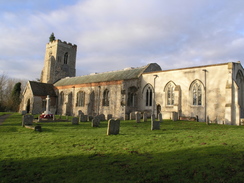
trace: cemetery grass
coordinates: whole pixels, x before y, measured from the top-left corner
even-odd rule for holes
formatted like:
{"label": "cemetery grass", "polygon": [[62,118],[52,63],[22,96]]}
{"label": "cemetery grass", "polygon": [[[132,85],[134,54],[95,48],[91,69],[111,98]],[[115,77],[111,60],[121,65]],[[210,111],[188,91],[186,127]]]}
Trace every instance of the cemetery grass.
{"label": "cemetery grass", "polygon": [[38,132],[21,127],[21,118],[20,114],[12,114],[0,127],[0,183],[19,182],[94,182],[101,183],[114,182],[118,183],[133,182],[143,183],[170,182],[244,182],[244,127],[212,124],[208,125],[200,122],[179,121],[175,122],[166,120],[161,123],[161,130],[150,131],[150,122],[121,121],[120,130],[120,135],[106,135],[107,125],[107,121],[102,121],[100,127],[92,128],[90,122],[82,122],[78,125],[71,125],[71,122],[63,122],[41,123],[43,132]]}

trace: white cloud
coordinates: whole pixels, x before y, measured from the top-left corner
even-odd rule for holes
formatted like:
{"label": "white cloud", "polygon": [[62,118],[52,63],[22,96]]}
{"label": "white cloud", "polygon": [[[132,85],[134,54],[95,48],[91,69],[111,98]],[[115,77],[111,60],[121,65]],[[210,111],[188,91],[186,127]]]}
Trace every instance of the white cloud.
{"label": "white cloud", "polygon": [[[125,67],[145,65],[150,62],[158,62],[163,68],[167,69],[242,60],[244,56],[243,48],[244,44],[243,36],[244,34],[244,16],[242,8],[244,5],[244,1],[240,0],[231,1],[221,0],[212,1],[208,0],[181,0],[183,1],[173,0],[169,1],[163,0],[115,0],[111,1],[105,0],[84,0],[78,2],[74,1],[69,5],[62,3],[67,1],[59,1],[62,5],[55,7],[53,3],[48,9],[42,9],[48,1],[38,4],[33,3],[29,4],[33,9],[27,7],[29,1],[25,1],[27,4],[24,8],[19,7],[16,11],[7,10],[0,13],[0,34],[5,36],[0,37],[1,42],[0,47],[1,52],[0,57],[1,62],[7,61],[7,63],[1,66],[0,70],[11,70],[11,75],[15,77],[20,77],[21,73],[25,79],[32,79],[40,76],[43,65],[45,46],[51,33],[55,33],[56,38],[78,45],[77,66],[77,75],[87,74],[90,72],[100,72],[121,69]],[[29,72],[18,72],[24,66],[28,68]]]}

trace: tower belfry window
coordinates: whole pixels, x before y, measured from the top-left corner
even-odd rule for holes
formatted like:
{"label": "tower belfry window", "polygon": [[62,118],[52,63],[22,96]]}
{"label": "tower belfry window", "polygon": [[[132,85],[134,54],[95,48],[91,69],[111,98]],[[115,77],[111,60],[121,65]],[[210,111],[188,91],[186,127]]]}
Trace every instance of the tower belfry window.
{"label": "tower belfry window", "polygon": [[68,62],[68,53],[67,51],[64,55],[64,64],[67,64]]}

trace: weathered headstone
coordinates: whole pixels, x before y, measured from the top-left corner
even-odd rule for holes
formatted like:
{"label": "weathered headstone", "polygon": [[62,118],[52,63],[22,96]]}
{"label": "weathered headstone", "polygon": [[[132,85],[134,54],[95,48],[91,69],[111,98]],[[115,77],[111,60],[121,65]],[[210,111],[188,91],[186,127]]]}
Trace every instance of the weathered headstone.
{"label": "weathered headstone", "polygon": [[130,120],[135,120],[135,112],[131,112],[130,115]]}
{"label": "weathered headstone", "polygon": [[78,110],[78,116],[82,115],[83,114],[84,116],[84,113],[80,110]]}
{"label": "weathered headstone", "polygon": [[24,109],[21,113],[22,115],[26,115],[27,113],[26,109],[25,111]]}
{"label": "weathered headstone", "polygon": [[136,112],[135,114],[136,122],[139,123],[140,123],[141,115],[141,113],[140,112]]}
{"label": "weathered headstone", "polygon": [[94,116],[88,116],[87,119],[87,121],[92,121],[93,117]]}
{"label": "weathered headstone", "polygon": [[[178,113],[176,112],[172,112],[172,121],[177,121],[178,119]],[[198,117],[197,116],[197,118],[198,118]]]}
{"label": "weathered headstone", "polygon": [[112,114],[108,114],[107,116],[107,120],[113,119],[112,118]]}
{"label": "weathered headstone", "polygon": [[151,116],[151,121],[155,121],[155,115],[153,113]]}
{"label": "weathered headstone", "polygon": [[86,122],[87,120],[87,115],[82,114],[78,117],[80,118],[80,122]]}
{"label": "weathered headstone", "polygon": [[145,111],[143,114],[143,121],[146,122],[147,122],[147,113]]}
{"label": "weathered headstone", "polygon": [[116,119],[110,119],[108,122],[107,135],[115,135],[119,134],[120,126],[120,120]]}
{"label": "weathered headstone", "polygon": [[151,121],[151,130],[160,130],[160,121]]}
{"label": "weathered headstone", "polygon": [[125,120],[129,120],[129,115],[127,114],[125,114]]}
{"label": "weathered headstone", "polygon": [[105,121],[106,119],[105,120],[105,115],[103,114],[101,114],[99,115],[100,121]]}
{"label": "weathered headstone", "polygon": [[28,125],[32,125],[33,123],[33,119],[35,118],[31,115],[25,115],[23,116],[22,117],[22,126]]}
{"label": "weathered headstone", "polygon": [[72,119],[72,125],[78,125],[79,123],[79,118],[75,117],[73,118]]}
{"label": "weathered headstone", "polygon": [[92,119],[91,126],[94,127],[99,127],[100,123],[100,116],[98,116],[100,115],[96,116]]}
{"label": "weathered headstone", "polygon": [[162,113],[159,113],[158,115],[158,119],[161,123],[163,121],[162,117]]}

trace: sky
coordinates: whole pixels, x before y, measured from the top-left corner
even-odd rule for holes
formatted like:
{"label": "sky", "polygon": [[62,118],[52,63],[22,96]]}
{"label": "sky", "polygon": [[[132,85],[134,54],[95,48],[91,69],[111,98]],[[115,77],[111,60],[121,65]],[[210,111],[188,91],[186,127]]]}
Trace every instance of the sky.
{"label": "sky", "polygon": [[0,0],[0,73],[10,77],[29,80],[35,80],[39,78],[44,64],[45,48],[53,31],[56,38],[77,45],[76,70],[77,76],[123,69],[129,67],[138,67],[157,62],[163,70],[230,62],[240,61],[244,64],[244,0],[238,0],[134,0],[39,0]]}

